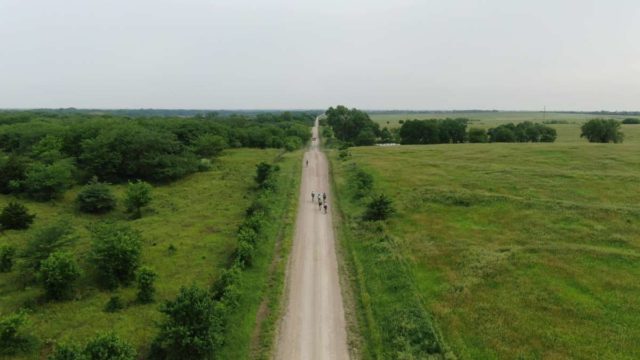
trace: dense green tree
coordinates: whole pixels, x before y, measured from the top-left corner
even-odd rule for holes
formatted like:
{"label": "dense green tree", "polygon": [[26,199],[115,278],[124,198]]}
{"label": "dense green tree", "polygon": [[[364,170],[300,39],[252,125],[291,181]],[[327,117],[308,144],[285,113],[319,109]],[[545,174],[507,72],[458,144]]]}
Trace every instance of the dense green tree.
{"label": "dense green tree", "polygon": [[47,360],[89,360],[85,356],[79,346],[74,345],[66,344],[57,344],[52,354],[47,357]]}
{"label": "dense green tree", "polygon": [[60,160],[50,164],[38,163],[33,163],[26,172],[25,180],[22,181],[22,187],[28,196],[39,201],[47,201],[61,196],[63,192],[69,188],[73,183],[73,177],[74,167],[69,160]]}
{"label": "dense green tree", "polygon": [[379,125],[371,120],[368,114],[362,111],[355,109],[349,109],[339,104],[336,108],[330,107],[325,113],[328,125],[332,127],[333,132],[340,141],[356,143],[358,145],[370,145],[375,143],[376,138],[379,134]]}
{"label": "dense green tree", "polygon": [[84,354],[87,360],[136,360],[137,353],[130,344],[120,339],[119,337],[112,333],[102,334],[97,336],[87,344],[84,350]]}
{"label": "dense green tree", "polygon": [[0,273],[4,273],[9,272],[12,270],[14,263],[14,257],[16,253],[15,247],[8,245],[2,245],[0,248]]}
{"label": "dense green tree", "polygon": [[392,200],[383,194],[380,194],[372,199],[368,204],[364,215],[364,219],[371,221],[385,220],[392,215],[395,211]]}
{"label": "dense green tree", "polygon": [[81,273],[80,268],[71,254],[65,252],[57,251],[52,254],[45,260],[41,264],[38,276],[44,287],[47,297],[54,300],[61,300],[69,298],[73,294],[74,282],[80,277]]}
{"label": "dense green tree", "polygon": [[52,135],[47,135],[32,147],[32,156],[46,164],[52,164],[56,161],[63,159],[62,149],[63,145],[63,140],[59,137]]}
{"label": "dense green tree", "polygon": [[152,346],[152,358],[157,359],[177,360],[182,359],[210,359],[214,353],[214,325],[215,317],[214,302],[208,292],[195,286],[181,288],[179,293],[175,300],[166,302],[161,309],[166,317]]}
{"label": "dense green tree", "polygon": [[92,240],[91,258],[98,274],[100,283],[104,287],[112,289],[116,287],[120,284],[126,285],[135,279],[135,274],[140,262],[141,250],[141,240],[139,234],[126,225],[105,223],[95,226],[92,230]]}
{"label": "dense green tree", "polygon": [[276,167],[272,165],[265,162],[262,162],[256,165],[256,175],[254,179],[260,187],[264,187],[267,183],[272,174],[276,171]]}
{"label": "dense green tree", "polygon": [[638,118],[625,118],[622,122],[622,124],[640,124],[640,119]]}
{"label": "dense green tree", "polygon": [[91,182],[86,185],[78,194],[76,198],[76,203],[80,211],[88,213],[96,213],[96,214],[109,212],[115,208],[116,204],[116,198],[111,191],[107,184],[98,182],[95,177]]}
{"label": "dense green tree", "polygon": [[438,121],[436,120],[407,120],[402,125],[399,131],[399,135],[401,139],[401,144],[435,144],[440,143],[440,137]]}
{"label": "dense green tree", "polygon": [[154,271],[147,267],[142,267],[139,271],[137,275],[137,300],[141,303],[150,303],[154,301],[155,289],[155,282],[157,275]]}
{"label": "dense green tree", "polygon": [[488,133],[490,142],[516,142],[517,138],[515,132],[515,127],[512,123],[507,125],[502,125],[495,128],[490,129],[486,132]]}
{"label": "dense green tree", "polygon": [[224,149],[228,147],[228,145],[224,137],[219,135],[211,134],[203,134],[196,139],[193,145],[194,147],[195,153],[202,157],[215,157],[220,155]]}
{"label": "dense green tree", "polygon": [[48,258],[52,254],[57,251],[62,250],[75,242],[77,237],[69,219],[65,218],[61,218],[56,221],[44,227],[37,230],[32,238],[28,242],[26,247],[22,253],[22,255],[25,260],[25,265],[28,272],[36,272],[40,270],[41,263]]}
{"label": "dense green tree", "polygon": [[0,193],[6,194],[19,191],[21,184],[26,179],[27,163],[27,159],[13,154],[5,158],[0,157]]}
{"label": "dense green tree", "polygon": [[141,209],[146,206],[150,203],[152,198],[151,196],[152,186],[145,182],[139,180],[135,182],[129,182],[125,196],[124,202],[128,212],[132,213],[134,219],[140,218],[142,214]]}
{"label": "dense green tree", "polygon": [[18,230],[23,229],[27,229],[33,222],[35,215],[29,213],[28,209],[23,205],[19,203],[11,201],[2,211],[0,214],[0,230],[5,229],[14,229]]}
{"label": "dense green tree", "polygon": [[470,128],[468,132],[468,139],[470,143],[485,143],[488,141],[488,137],[486,131],[486,130],[479,128]]}
{"label": "dense green tree", "polygon": [[589,142],[610,143],[608,142],[619,143],[623,142],[624,134],[620,131],[621,123],[615,120],[596,119],[592,119],[581,126],[581,137],[585,137]]}

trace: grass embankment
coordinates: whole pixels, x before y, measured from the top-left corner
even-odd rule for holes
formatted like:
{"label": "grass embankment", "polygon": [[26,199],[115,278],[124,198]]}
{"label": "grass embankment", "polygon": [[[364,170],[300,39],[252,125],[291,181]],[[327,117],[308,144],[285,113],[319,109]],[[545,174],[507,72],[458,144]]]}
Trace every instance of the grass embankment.
{"label": "grass embankment", "polygon": [[[0,235],[0,245],[9,244],[21,249],[37,229],[63,216],[69,217],[80,238],[71,249],[85,271],[74,300],[63,302],[41,302],[42,288],[36,284],[23,289],[18,280],[19,270],[0,274],[0,314],[7,314],[26,306],[30,308],[26,332],[38,337],[45,352],[52,342],[74,342],[83,343],[98,332],[113,331],[144,353],[157,331],[156,325],[162,318],[157,306],[165,300],[173,299],[181,286],[194,284],[207,289],[228,262],[236,247],[236,231],[253,199],[255,165],[261,161],[272,162],[280,150],[255,150],[241,149],[227,151],[217,160],[212,170],[191,175],[170,185],[155,187],[151,205],[139,220],[128,220],[120,203],[117,210],[107,215],[95,216],[78,213],[73,203],[79,187],[67,192],[62,200],[46,203],[41,203],[20,199],[37,217],[32,228],[25,231],[6,231]],[[142,264],[150,267],[158,273],[156,302],[148,305],[134,304],[135,287],[122,288],[113,293],[96,288],[87,258],[91,242],[87,226],[95,222],[107,219],[118,222],[126,222],[141,233],[143,241]],[[241,315],[233,318],[235,323],[227,339],[229,345],[246,355],[260,297],[272,291],[264,280],[270,276],[267,270],[274,252],[275,234],[280,231],[280,222],[269,225],[267,240],[259,246],[255,266],[243,273],[241,287],[253,290],[242,292],[241,301],[244,307]],[[290,193],[294,191],[299,171],[300,152],[286,154],[278,163],[281,169],[279,180],[286,185],[274,205],[280,217],[288,209]],[[115,313],[103,312],[106,302],[115,293],[128,303],[125,309]],[[125,186],[112,185],[114,192],[122,199]],[[0,207],[4,207],[14,197],[0,196]],[[176,251],[168,250],[172,244]]]}
{"label": "grass embankment", "polygon": [[[398,113],[388,114],[374,113],[369,116],[382,127],[395,128],[401,125],[398,121],[410,119],[466,118],[470,120],[468,127],[487,129],[511,122],[516,123],[527,121],[538,123],[546,122],[557,131],[556,143],[587,143],[586,139],[580,137],[580,126],[589,119],[599,118],[623,120],[623,119],[636,116],[610,115],[575,114],[569,113],[517,112],[456,112],[451,113]],[[621,129],[625,136],[625,143],[633,143],[640,142],[640,125],[628,125],[622,124]]]}
{"label": "grass embankment", "polygon": [[359,268],[357,281],[360,300],[360,321],[367,348],[379,349],[386,325],[377,314],[387,299],[397,298],[393,285],[397,280],[385,275],[376,279],[383,258],[374,253],[366,238],[357,237],[349,218],[358,216],[361,211],[349,198],[348,177],[352,162],[375,176],[375,192],[384,192],[394,200],[398,211],[385,228],[395,247],[380,252],[409,265],[416,293],[400,294],[406,298],[419,297],[442,331],[445,341],[458,357],[467,359],[518,358],[638,359],[640,355],[636,340],[640,337],[640,265],[640,191],[640,144],[557,144],[478,144],[351,148],[352,156],[348,161],[338,161],[335,152],[331,153],[339,201],[347,220],[342,232],[342,245],[351,252],[351,264]]}

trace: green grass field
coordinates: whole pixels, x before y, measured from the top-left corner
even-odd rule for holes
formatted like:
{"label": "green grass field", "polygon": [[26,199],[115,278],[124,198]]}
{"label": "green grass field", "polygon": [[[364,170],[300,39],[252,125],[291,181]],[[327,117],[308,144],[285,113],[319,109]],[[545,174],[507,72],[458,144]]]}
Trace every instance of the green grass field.
{"label": "green grass field", "polygon": [[[30,323],[24,330],[39,338],[45,353],[53,342],[62,341],[84,342],[98,332],[112,330],[142,351],[148,347],[156,332],[156,325],[162,318],[158,308],[162,301],[173,298],[181,286],[194,283],[207,289],[235,250],[237,225],[242,221],[246,207],[250,204],[256,164],[262,161],[272,162],[280,150],[241,150],[227,150],[216,162],[212,170],[191,175],[170,185],[155,187],[151,204],[140,220],[128,221],[121,204],[113,213],[103,216],[85,215],[75,210],[73,203],[79,187],[69,190],[61,200],[48,203],[39,203],[20,199],[37,217],[31,229],[24,231],[6,231],[0,235],[0,244],[11,244],[21,249],[36,229],[62,216],[69,216],[81,239],[73,246],[73,252],[85,270],[90,268],[87,257],[90,245],[90,238],[86,227],[92,223],[106,218],[128,223],[141,232],[143,240],[143,264],[151,267],[158,273],[156,303],[147,305],[134,304],[136,287],[124,288],[112,293],[98,289],[87,270],[78,285],[79,290],[75,300],[64,302],[41,302],[42,289],[38,286],[30,286],[25,289],[19,286],[17,270],[0,275],[0,314],[7,314],[29,304],[33,307],[28,316]],[[267,272],[273,254],[276,235],[281,231],[281,224],[271,225],[269,241],[259,247],[258,263],[243,275],[242,288],[251,289],[241,300],[243,313],[235,318],[234,331],[229,334],[226,352],[247,357],[258,306],[266,289]],[[299,152],[285,154],[279,164],[285,189],[280,206],[281,216],[289,209],[291,194],[296,194],[299,171]],[[124,310],[114,313],[107,313],[102,310],[112,294],[118,294],[129,304]],[[124,185],[113,185],[114,192],[121,198],[124,191]],[[11,197],[0,195],[0,207],[4,207]],[[168,249],[171,244],[177,249],[173,254]],[[37,358],[35,353],[29,356]]]}
{"label": "green grass field", "polygon": [[[623,144],[596,144],[560,142],[552,144],[473,144],[351,148],[352,156],[348,161],[339,161],[334,150],[331,156],[340,206],[349,219],[361,213],[363,208],[350,201],[346,183],[350,164],[355,163],[375,176],[375,192],[384,192],[394,199],[397,212],[387,225],[388,233],[394,238],[402,257],[410,263],[412,281],[426,309],[432,314],[448,345],[460,359],[638,359],[640,355],[636,340],[640,337],[640,191],[640,142],[628,141]],[[359,259],[365,286],[357,291],[365,303],[392,296],[377,284],[382,279],[366,279],[367,274],[374,272],[376,264],[367,260],[374,256],[357,236],[347,236],[341,243]],[[369,347],[376,338],[375,330],[361,325]],[[371,314],[361,314],[359,318],[375,317],[375,307]]]}
{"label": "green grass field", "polygon": [[[556,142],[567,143],[584,143],[588,142],[584,138],[580,138],[580,127],[586,120],[597,118],[611,118],[620,120],[633,116],[611,115],[573,114],[572,113],[534,112],[484,112],[454,113],[412,113],[406,114],[400,113],[386,114],[376,113],[370,114],[371,118],[382,127],[395,128],[400,126],[399,120],[416,119],[469,118],[470,120],[468,127],[476,127],[486,129],[510,122],[517,123],[525,121],[537,122],[550,121],[560,121],[565,123],[548,125],[556,129],[558,136]],[[640,142],[640,125],[622,125],[622,130],[625,134],[625,142]]]}

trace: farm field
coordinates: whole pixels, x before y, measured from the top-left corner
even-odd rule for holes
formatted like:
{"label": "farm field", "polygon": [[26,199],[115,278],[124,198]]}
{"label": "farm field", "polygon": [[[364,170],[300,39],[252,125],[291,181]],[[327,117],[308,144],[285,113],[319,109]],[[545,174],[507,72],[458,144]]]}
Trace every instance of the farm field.
{"label": "farm field", "polygon": [[[580,127],[585,121],[596,118],[614,119],[621,120],[625,118],[638,116],[608,115],[598,115],[573,113],[533,112],[510,112],[478,112],[424,113],[395,113],[391,114],[379,113],[370,113],[370,118],[382,127],[395,128],[400,126],[399,120],[417,119],[466,118],[470,120],[468,126],[486,129],[510,122],[515,123],[526,121],[541,123],[545,121],[563,123],[548,123],[548,125],[556,129],[558,136],[555,142],[564,143],[587,143],[586,139],[580,137]],[[625,135],[625,142],[640,142],[640,126],[623,124],[621,128]]]}
{"label": "farm field", "polygon": [[[39,228],[61,217],[70,219],[79,238],[71,249],[84,271],[75,298],[64,302],[47,302],[40,300],[43,292],[40,286],[34,285],[23,288],[18,280],[19,270],[0,274],[0,314],[7,314],[25,307],[29,308],[28,316],[29,322],[24,331],[40,339],[41,354],[46,354],[55,342],[84,343],[98,332],[113,331],[144,354],[157,332],[157,324],[162,318],[159,308],[164,301],[175,297],[180,287],[195,284],[207,290],[223,268],[227,267],[237,242],[237,229],[253,199],[256,165],[262,161],[272,163],[283,150],[232,149],[216,159],[211,170],[192,174],[169,185],[161,185],[154,187],[152,203],[139,220],[128,220],[122,204],[112,213],[99,216],[80,213],[75,209],[74,198],[81,187],[77,186],[65,193],[63,199],[44,203],[19,198],[36,217],[33,227],[25,231],[6,231],[0,234],[0,245],[9,244],[20,250]],[[158,273],[156,303],[145,305],[135,303],[135,285],[110,292],[96,288],[87,259],[91,241],[87,227],[101,220],[127,223],[140,232],[143,242],[141,264],[151,268]],[[267,290],[268,269],[272,260],[276,235],[289,217],[284,217],[296,192],[299,179],[301,151],[282,154],[277,163],[280,167],[279,180],[283,184],[277,213],[284,221],[269,226],[267,239],[257,249],[256,262],[252,268],[244,272],[239,291],[250,289],[239,300],[242,307],[241,314],[231,316],[234,325],[227,335],[227,348],[219,350],[219,354],[237,358],[248,358],[258,307]],[[111,295],[118,295],[125,301],[125,309],[109,314],[103,310]],[[109,185],[120,200],[123,196],[126,185]],[[14,196],[1,195],[0,207],[4,207]],[[33,358],[37,353],[15,356],[14,359]],[[267,323],[262,329],[269,332],[273,324]]]}
{"label": "farm field", "polygon": [[[628,137],[624,144],[593,144],[563,141],[552,144],[473,144],[350,148],[352,157],[340,161],[335,150],[330,152],[336,189],[346,228],[362,213],[364,207],[352,200],[349,179],[353,163],[374,176],[374,193],[384,192],[393,200],[397,212],[384,227],[393,240],[409,269],[408,276],[416,294],[401,294],[404,298],[416,296],[432,316],[447,346],[461,359],[596,359],[638,359],[640,355],[636,340],[640,335],[640,266],[640,143],[623,128]],[[366,278],[380,265],[374,261],[376,245],[366,245],[367,239],[343,230],[342,245],[361,269],[358,293],[361,303],[359,321],[366,349],[377,347],[384,336],[375,325],[384,326],[376,314],[385,300],[393,297],[393,284],[384,284],[385,278]],[[367,310],[367,303],[377,302],[375,306]]]}

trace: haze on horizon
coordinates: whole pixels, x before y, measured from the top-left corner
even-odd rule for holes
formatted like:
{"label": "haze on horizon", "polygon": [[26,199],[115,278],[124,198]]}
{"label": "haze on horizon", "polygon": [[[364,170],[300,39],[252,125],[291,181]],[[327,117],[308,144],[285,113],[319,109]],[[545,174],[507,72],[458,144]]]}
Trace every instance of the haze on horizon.
{"label": "haze on horizon", "polygon": [[0,108],[160,108],[249,109],[324,108],[338,103],[368,109],[468,109],[561,110],[640,110],[640,1],[544,0],[529,2],[502,0],[341,0],[208,0],[67,0],[60,2],[41,0],[4,0],[0,2],[0,38],[3,44],[0,59]]}

